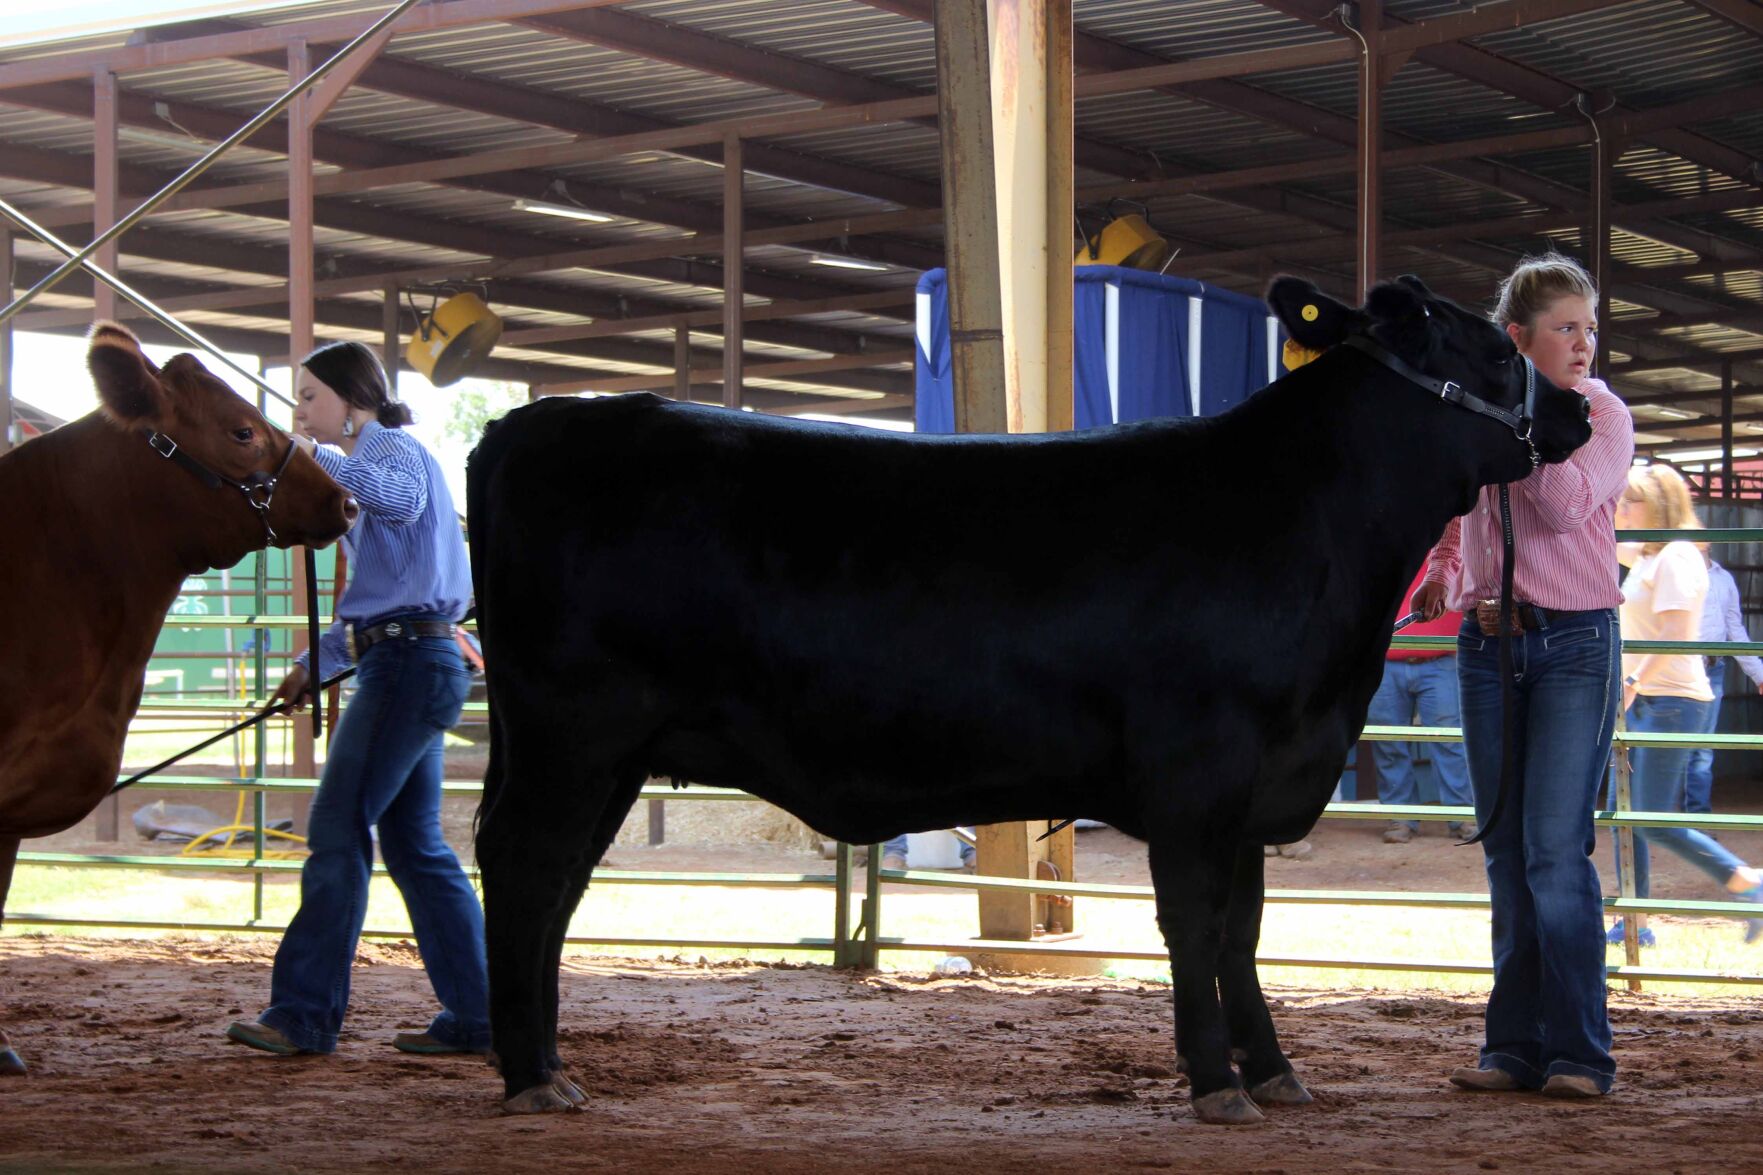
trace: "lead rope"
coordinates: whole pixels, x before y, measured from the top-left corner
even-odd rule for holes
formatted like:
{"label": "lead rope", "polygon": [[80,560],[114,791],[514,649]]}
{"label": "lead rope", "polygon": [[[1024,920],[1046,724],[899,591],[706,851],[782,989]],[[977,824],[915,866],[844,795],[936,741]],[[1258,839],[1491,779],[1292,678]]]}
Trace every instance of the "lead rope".
{"label": "lead rope", "polygon": [[319,677],[320,664],[319,601],[317,591],[316,560],[314,551],[310,545],[303,547],[306,580],[309,600],[308,630],[310,672],[309,678],[318,688],[312,689],[313,724],[312,737],[315,743],[321,738],[324,729],[323,690]]}
{"label": "lead rope", "polygon": [[1480,843],[1497,823],[1516,780],[1515,697],[1512,675],[1511,630],[1517,618],[1513,601],[1514,581],[1514,540],[1509,501],[1509,485],[1503,482],[1500,486],[1500,508],[1503,544],[1503,562],[1499,622],[1499,662],[1502,722],[1500,778],[1494,802],[1485,822],[1480,824],[1475,836],[1458,843],[1462,846]]}

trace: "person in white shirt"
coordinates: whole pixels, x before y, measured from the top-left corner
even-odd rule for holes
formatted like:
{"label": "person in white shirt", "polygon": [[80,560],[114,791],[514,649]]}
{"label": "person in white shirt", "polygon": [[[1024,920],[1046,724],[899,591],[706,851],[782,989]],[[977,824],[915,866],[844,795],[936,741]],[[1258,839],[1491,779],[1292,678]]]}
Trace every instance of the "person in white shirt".
{"label": "person in white shirt", "polygon": [[[1693,641],[1697,638],[1709,581],[1702,546],[1683,540],[1618,545],[1618,559],[1630,568],[1622,588],[1621,630],[1625,639],[1645,641]],[[1702,733],[1713,698],[1701,655],[1625,652],[1622,703],[1631,733]],[[1650,845],[1671,849],[1734,895],[1763,903],[1763,877],[1706,834],[1691,828],[1636,828],[1633,866],[1636,897],[1650,896]],[[1687,484],[1671,466],[1655,464],[1631,469],[1616,514],[1616,529],[1699,529]],[[1681,811],[1689,747],[1634,747],[1630,748],[1632,807],[1640,812]],[[1746,943],[1763,936],[1763,917],[1747,921]],[[1611,943],[1623,940],[1623,925],[1620,919],[1607,935]],[[1641,945],[1652,945],[1656,936],[1642,926]],[[1618,842],[1616,862],[1619,878],[1624,865]]]}

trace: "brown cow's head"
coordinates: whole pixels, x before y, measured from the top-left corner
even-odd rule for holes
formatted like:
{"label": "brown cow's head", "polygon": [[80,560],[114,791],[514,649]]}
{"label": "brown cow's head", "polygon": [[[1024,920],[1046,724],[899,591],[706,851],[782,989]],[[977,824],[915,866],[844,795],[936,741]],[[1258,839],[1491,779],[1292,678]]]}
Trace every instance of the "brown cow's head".
{"label": "brown cow's head", "polygon": [[[290,453],[291,439],[189,354],[178,354],[161,368],[148,361],[133,334],[112,322],[99,322],[91,331],[88,364],[106,416],[141,437],[142,452],[153,455],[146,437],[157,432],[200,469],[172,460],[159,461],[167,517],[191,524],[191,533],[179,533],[180,546],[213,567],[227,567],[269,542],[265,522],[274,530],[276,546],[326,546],[347,532],[358,510],[355,500],[305,452]],[[272,477],[277,479],[267,512],[256,510],[242,487]],[[212,485],[201,473],[205,470],[224,480]],[[161,440],[156,446],[164,456],[169,448]],[[254,496],[260,499],[267,493],[261,485]]]}

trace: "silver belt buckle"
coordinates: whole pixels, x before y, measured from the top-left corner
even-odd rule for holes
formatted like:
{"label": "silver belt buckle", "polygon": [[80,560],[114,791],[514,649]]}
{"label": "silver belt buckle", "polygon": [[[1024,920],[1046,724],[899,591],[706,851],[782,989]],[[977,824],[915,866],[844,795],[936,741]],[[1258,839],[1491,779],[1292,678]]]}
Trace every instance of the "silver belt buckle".
{"label": "silver belt buckle", "polygon": [[351,663],[358,661],[359,657],[356,641],[356,625],[350,623],[345,626],[345,634],[346,649]]}
{"label": "silver belt buckle", "polygon": [[384,625],[384,633],[387,638],[395,638],[400,637],[403,633],[403,626],[398,622],[392,622]]}

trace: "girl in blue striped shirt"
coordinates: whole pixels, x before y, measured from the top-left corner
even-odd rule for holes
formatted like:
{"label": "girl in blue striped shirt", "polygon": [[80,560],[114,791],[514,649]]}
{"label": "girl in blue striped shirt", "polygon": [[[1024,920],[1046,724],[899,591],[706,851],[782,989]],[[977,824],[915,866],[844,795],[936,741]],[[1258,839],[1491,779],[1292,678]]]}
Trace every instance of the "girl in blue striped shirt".
{"label": "girl in blue striped shirt", "polygon": [[412,422],[408,407],[390,397],[378,359],[361,343],[343,342],[320,347],[304,360],[298,373],[295,421],[302,442],[331,476],[352,493],[362,509],[345,543],[351,578],[309,671],[305,652],[274,695],[303,704],[312,685],[354,661],[359,687],[337,726],[311,813],[301,904],[280,945],[273,970],[270,1006],[257,1021],[231,1024],[226,1035],[255,1048],[279,1054],[334,1051],[346,1009],[352,964],[366,909],[376,824],[382,857],[408,908],[426,970],[442,1008],[425,1031],[396,1034],[394,1047],[416,1053],[486,1052],[490,1043],[481,905],[440,829],[443,734],[458,718],[471,681],[454,638],[454,626],[470,602],[469,562],[449,491],[433,456],[400,426]]}

